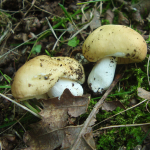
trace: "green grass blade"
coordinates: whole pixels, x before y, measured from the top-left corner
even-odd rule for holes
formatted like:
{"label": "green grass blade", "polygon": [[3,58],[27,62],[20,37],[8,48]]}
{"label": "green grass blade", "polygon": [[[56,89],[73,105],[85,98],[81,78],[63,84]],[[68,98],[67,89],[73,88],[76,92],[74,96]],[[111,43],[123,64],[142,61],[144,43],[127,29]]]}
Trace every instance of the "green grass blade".
{"label": "green grass blade", "polygon": [[0,86],[0,88],[11,88],[11,86],[6,86],[8,85],[4,86]]}
{"label": "green grass blade", "polygon": [[94,3],[102,1],[111,1],[109,0],[97,0],[93,1],[85,2],[77,3],[77,5],[81,5],[85,4]]}
{"label": "green grass blade", "polygon": [[67,18],[68,18],[70,22],[72,22],[71,17],[68,13],[64,6],[61,4],[59,4],[59,5],[64,12]]}

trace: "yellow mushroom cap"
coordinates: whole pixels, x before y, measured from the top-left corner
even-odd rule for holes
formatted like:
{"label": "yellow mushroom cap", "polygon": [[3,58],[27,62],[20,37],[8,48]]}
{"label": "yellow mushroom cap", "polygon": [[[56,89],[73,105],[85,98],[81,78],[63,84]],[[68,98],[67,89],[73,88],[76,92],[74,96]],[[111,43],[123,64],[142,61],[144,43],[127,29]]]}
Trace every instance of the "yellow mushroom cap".
{"label": "yellow mushroom cap", "polygon": [[79,82],[80,84],[84,83],[85,79],[84,69],[83,69],[82,65],[75,60],[75,59],[67,57],[50,57],[46,55],[42,55],[34,58],[25,63],[16,73],[14,79],[13,83],[11,87],[12,94],[16,99],[23,100],[35,97],[43,97],[44,94],[47,93],[50,88],[54,86],[58,79],[62,78],[66,78],[75,81]]}
{"label": "yellow mushroom cap", "polygon": [[90,61],[93,62],[95,62],[105,57],[111,56],[118,57],[118,63],[121,64],[125,64],[129,63],[140,62],[145,59],[147,52],[147,45],[143,37],[137,32],[129,27],[121,25],[106,25],[102,26],[93,31],[87,38],[84,43],[82,47],[82,52],[85,58]]}

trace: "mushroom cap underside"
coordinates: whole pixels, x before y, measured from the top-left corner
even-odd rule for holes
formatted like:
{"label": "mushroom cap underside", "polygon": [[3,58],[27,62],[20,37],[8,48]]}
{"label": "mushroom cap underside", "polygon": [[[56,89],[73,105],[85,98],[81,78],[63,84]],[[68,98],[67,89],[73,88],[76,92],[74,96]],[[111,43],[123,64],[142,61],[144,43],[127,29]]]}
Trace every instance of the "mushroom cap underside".
{"label": "mushroom cap underside", "polygon": [[75,59],[67,57],[50,57],[46,55],[42,55],[34,58],[25,63],[17,72],[15,75],[11,88],[12,94],[16,99],[25,100],[23,99],[28,99],[28,97],[34,97],[42,95],[46,93],[57,82],[59,78],[68,78],[68,79],[76,81],[82,84],[85,80],[84,70],[81,64],[76,61]]}
{"label": "mushroom cap underside", "polygon": [[86,59],[92,62],[95,62],[105,57],[111,56],[118,57],[118,63],[121,64],[129,63],[140,62],[145,59],[147,52],[147,45],[144,39],[139,33],[132,29],[126,26],[120,25],[105,25],[103,26],[102,26],[93,31],[87,38],[84,43],[82,47],[82,52]]}

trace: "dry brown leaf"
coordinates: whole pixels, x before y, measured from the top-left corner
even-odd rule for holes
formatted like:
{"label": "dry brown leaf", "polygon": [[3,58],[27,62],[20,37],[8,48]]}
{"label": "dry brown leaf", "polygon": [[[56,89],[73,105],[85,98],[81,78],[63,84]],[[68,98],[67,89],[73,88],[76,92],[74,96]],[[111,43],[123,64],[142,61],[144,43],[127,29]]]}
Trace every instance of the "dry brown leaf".
{"label": "dry brown leaf", "polygon": [[114,17],[114,12],[112,12],[109,8],[106,12],[106,16],[105,19],[109,21],[110,24],[112,24]]}
{"label": "dry brown leaf", "polygon": [[150,135],[149,128],[150,130],[150,125],[143,125],[145,126],[141,126],[141,129],[146,133],[144,134],[148,134],[146,138],[148,140],[150,140]]}
{"label": "dry brown leaf", "polygon": [[141,24],[142,26],[144,23],[144,22],[139,11],[137,9],[137,11],[132,13],[132,19],[137,22]]}
{"label": "dry brown leaf", "polygon": [[143,13],[142,10],[144,10],[144,12],[146,7],[147,9],[146,10],[150,10],[149,7],[149,5],[145,5],[145,4],[149,4],[149,1],[148,3],[149,0],[143,0],[145,1],[141,0],[140,2],[133,5],[131,5],[131,2],[127,2],[124,0],[114,0],[118,2],[119,2],[119,3],[124,5],[125,9],[130,13],[131,13],[132,17],[131,17],[133,21],[140,23],[140,25],[143,25],[144,23],[143,18],[142,20],[141,14]]}
{"label": "dry brown leaf", "polygon": [[150,98],[150,92],[147,91],[141,88],[139,88],[137,89],[138,95],[138,96],[142,98],[147,99],[149,100]]}
{"label": "dry brown leaf", "polygon": [[140,12],[140,14],[145,15],[146,14],[147,16],[150,11],[150,1],[148,0],[141,0],[137,3],[132,5],[132,7],[138,9]]}
{"label": "dry brown leaf", "polygon": [[1,137],[0,138],[0,149],[3,150],[12,150],[14,146],[14,145],[17,141],[16,142],[16,137],[14,135],[8,134],[6,134]]}
{"label": "dry brown leaf", "polygon": [[[78,136],[83,126],[84,125],[76,126],[67,126],[68,124],[68,119],[69,115],[75,117],[77,117],[86,112],[88,105],[90,98],[89,100],[90,95],[80,96],[73,96],[68,89],[66,89],[59,100],[57,99],[59,98],[54,98],[47,100],[43,100],[44,109],[40,112],[41,117],[42,115],[42,120],[37,123],[31,125],[32,130],[26,132],[24,136],[24,141],[29,147],[21,150],[52,150],[58,147],[61,147],[61,149],[67,149],[69,150],[74,143]],[[92,128],[88,126],[88,131],[85,138],[84,136],[79,145],[80,149],[92,150],[95,145],[92,133]]]}
{"label": "dry brown leaf", "polygon": [[17,56],[21,54],[20,53],[17,48],[16,50],[15,50],[10,53],[9,52],[6,56],[6,54],[8,51],[9,48],[11,48],[7,46],[7,49],[6,46],[4,50],[1,46],[0,49],[1,49],[0,54],[1,58],[0,56],[0,67],[1,67],[7,64],[7,63],[11,63],[13,61],[17,59],[15,58],[19,57]]}
{"label": "dry brown leaf", "polygon": [[52,109],[49,111],[52,111],[54,109],[56,112],[56,109],[65,109],[69,112],[67,113],[73,117],[77,117],[86,112],[87,107],[89,102],[90,95],[78,96],[73,96],[67,88],[62,95],[60,99],[60,100],[57,98],[51,98],[53,99],[43,101],[45,109],[40,113],[43,117],[44,116],[46,115],[43,115],[43,111],[46,111],[48,109]]}
{"label": "dry brown leaf", "polygon": [[124,105],[119,101],[105,101],[102,107],[102,110],[111,111],[115,110],[118,106],[119,107],[123,109],[125,109]]}
{"label": "dry brown leaf", "polygon": [[119,11],[118,16],[118,23],[122,25],[129,25],[129,20],[125,17],[121,11]]}
{"label": "dry brown leaf", "polygon": [[97,10],[93,8],[93,14],[94,16],[92,22],[90,23],[90,27],[92,31],[97,28],[101,26],[100,18],[100,14]]}
{"label": "dry brown leaf", "polygon": [[[74,143],[78,136],[78,135],[80,132],[82,128],[82,126],[78,126],[76,127],[69,127],[65,129],[65,137],[63,141],[61,149],[67,149],[69,150],[70,148]],[[85,134],[82,139],[78,147],[79,150],[84,150],[82,149],[89,150],[93,150],[95,147],[95,143],[93,137],[92,130],[93,129],[89,127],[88,129],[88,133]]]}
{"label": "dry brown leaf", "polygon": [[[89,145],[91,149],[95,149],[96,145],[95,147],[95,143],[93,137],[93,132],[89,132],[87,133],[83,136],[86,142],[87,144],[88,142],[88,146]],[[89,129],[90,129],[90,128],[89,127]]]}
{"label": "dry brown leaf", "polygon": [[25,33],[20,33],[16,35],[14,35],[14,39],[17,40],[23,40],[24,42],[28,40],[28,35]]}
{"label": "dry brown leaf", "polygon": [[[93,18],[90,24],[90,27],[92,31],[97,28],[101,26],[100,18],[100,14],[94,7],[92,12],[94,17]],[[84,23],[90,20],[91,18],[90,19],[91,10],[87,11],[82,17],[82,23]]]}

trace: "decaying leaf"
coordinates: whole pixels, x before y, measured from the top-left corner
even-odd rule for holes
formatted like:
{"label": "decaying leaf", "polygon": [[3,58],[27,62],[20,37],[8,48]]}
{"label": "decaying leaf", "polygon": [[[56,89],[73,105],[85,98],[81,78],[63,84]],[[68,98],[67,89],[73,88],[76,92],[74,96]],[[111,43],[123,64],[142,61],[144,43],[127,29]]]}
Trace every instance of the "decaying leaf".
{"label": "decaying leaf", "polygon": [[[61,149],[69,149],[67,150],[71,149],[71,147],[74,143],[78,136],[78,135],[80,132],[83,126],[78,126],[74,127],[70,127],[66,128],[65,133],[65,137],[63,141]],[[82,139],[80,143],[81,144],[79,144],[77,149],[81,150],[85,149],[86,150],[91,150],[95,149],[95,143],[93,137],[92,130],[93,129],[89,127],[88,129],[88,133],[85,134],[85,136],[84,134]]]}
{"label": "decaying leaf", "polygon": [[[59,100],[57,99],[59,98],[54,98],[47,100],[43,100],[44,109],[40,112],[41,117],[42,115],[42,120],[37,123],[31,125],[32,130],[27,131],[24,136],[24,141],[29,147],[21,150],[52,150],[58,147],[61,147],[61,149],[67,149],[69,150],[74,143],[83,126],[84,125],[72,126],[67,126],[68,124],[68,116],[77,117],[86,112],[88,106],[89,100],[90,95],[78,96],[73,96],[68,89],[66,89]],[[92,134],[92,128],[88,126],[88,132],[86,133],[81,141],[80,146],[79,144],[80,149],[92,150],[95,146],[94,140]]]}
{"label": "decaying leaf", "polygon": [[26,17],[24,20],[25,28],[26,33],[27,32],[31,31],[35,31],[42,26],[41,25],[41,24],[38,18],[36,17]]}
{"label": "decaying leaf", "polygon": [[148,0],[141,0],[137,3],[132,5],[132,7],[138,9],[140,12],[140,14],[145,15],[146,14],[147,16],[150,11],[150,1]]}
{"label": "decaying leaf", "polygon": [[133,20],[141,24],[144,24],[144,22],[139,11],[137,9],[137,11],[132,13],[132,16]]}
{"label": "decaying leaf", "polygon": [[101,26],[100,17],[100,16],[99,12],[95,9],[94,8],[93,13],[94,17],[91,23],[90,24],[91,31],[92,31],[97,28]]}
{"label": "decaying leaf", "polygon": [[137,89],[138,95],[139,97],[150,100],[150,92],[147,91],[141,88],[139,88]]}
{"label": "decaying leaf", "polygon": [[150,22],[150,12],[147,18],[145,18],[149,21],[147,22]]}
{"label": "decaying leaf", "polygon": [[23,40],[24,42],[28,40],[28,37],[26,33],[20,33],[16,35],[14,35],[14,39],[17,40]]}
{"label": "decaying leaf", "polygon": [[141,129],[145,132],[143,133],[148,134],[146,138],[148,139],[146,140],[150,140],[150,135],[149,128],[150,130],[150,125],[143,125],[145,126],[141,126]]}
{"label": "decaying leaf", "polygon": [[17,142],[16,139],[17,138],[13,135],[9,134],[6,134],[1,137],[0,138],[0,149],[3,150],[12,150],[13,149],[13,145]]}
{"label": "decaying leaf", "polygon": [[[144,22],[141,16],[141,14],[144,13],[140,11],[143,10],[145,11],[145,7],[144,7],[146,3],[150,3],[148,1],[150,0],[143,0],[145,1],[141,0],[140,2],[133,5],[131,5],[131,2],[128,2],[124,0],[114,0],[120,3],[121,4],[123,4],[125,9],[130,13],[131,13],[132,17],[131,17],[133,21],[137,22],[142,25],[144,24]],[[146,6],[147,10],[149,10],[149,6],[148,5]]]}
{"label": "decaying leaf", "polygon": [[122,25],[129,25],[129,20],[125,17],[121,11],[119,11],[118,14],[118,23]]}
{"label": "decaying leaf", "polygon": [[[93,16],[94,16],[90,24],[91,31],[92,31],[97,28],[101,26],[100,17],[100,16],[99,12],[95,9],[93,7],[93,11],[92,12],[93,12]],[[87,11],[82,17],[82,23],[86,23],[85,22],[90,20],[91,18],[90,14],[91,15],[91,11]]]}
{"label": "decaying leaf", "polygon": [[106,12],[106,16],[105,19],[109,21],[110,24],[112,24],[114,17],[114,12],[112,12],[109,8]]}
{"label": "decaying leaf", "polygon": [[121,102],[119,101],[106,101],[103,103],[102,110],[111,111],[115,110],[118,106],[119,107],[123,109],[125,109],[125,108]]}
{"label": "decaying leaf", "polygon": [[6,47],[4,50],[2,47],[0,47],[1,51],[0,52],[0,66],[2,66],[6,65],[6,64],[11,62],[15,60],[16,58],[20,53],[17,48],[16,50],[15,50],[10,53],[9,52],[6,56],[7,51]]}

